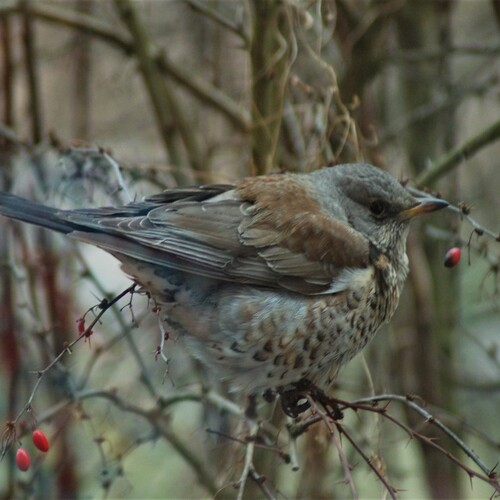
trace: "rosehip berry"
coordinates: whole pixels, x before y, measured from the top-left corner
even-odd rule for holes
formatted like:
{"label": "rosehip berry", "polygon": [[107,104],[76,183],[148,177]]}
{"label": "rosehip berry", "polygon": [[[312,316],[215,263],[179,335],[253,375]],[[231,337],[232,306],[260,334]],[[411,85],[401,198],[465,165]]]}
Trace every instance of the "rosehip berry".
{"label": "rosehip berry", "polygon": [[23,448],[21,447],[17,450],[16,455],[16,463],[18,468],[22,471],[26,471],[29,469],[30,465],[30,458],[28,452]]}
{"label": "rosehip berry", "polygon": [[47,452],[49,449],[49,442],[46,436],[42,430],[36,429],[32,434],[32,439],[34,444],[39,450],[43,452]]}
{"label": "rosehip berry", "polygon": [[457,247],[453,247],[448,250],[445,256],[444,263],[445,266],[450,268],[456,266],[459,262],[461,258],[461,249]]}

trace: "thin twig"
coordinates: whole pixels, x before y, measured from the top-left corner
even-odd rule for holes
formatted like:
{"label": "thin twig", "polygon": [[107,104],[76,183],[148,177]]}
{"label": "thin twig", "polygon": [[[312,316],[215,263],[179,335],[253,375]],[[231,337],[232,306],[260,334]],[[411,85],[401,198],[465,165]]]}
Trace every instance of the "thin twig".
{"label": "thin twig", "polygon": [[[158,398],[158,394],[149,374],[139,350],[131,334],[131,328],[125,322],[123,316],[117,308],[113,307],[111,309],[120,326],[121,333],[124,337],[140,369],[140,379],[153,398]],[[81,253],[77,252],[77,257],[84,266],[86,270],[85,277],[92,282],[102,296],[109,296],[104,286],[92,270]]]}
{"label": "thin twig", "polygon": [[403,403],[422,416],[426,419],[426,421],[434,425],[451,438],[464,452],[468,456],[472,459],[485,474],[491,474],[491,469],[483,463],[477,454],[468,446],[457,435],[425,409],[416,403],[412,397],[392,394],[382,394],[384,395],[373,396],[356,400],[353,404],[371,403],[381,401],[397,401]]}
{"label": "thin twig", "polygon": [[[445,209],[459,214],[466,220],[467,220],[477,233],[479,235],[487,235],[496,241],[500,243],[500,234],[493,231],[485,227],[478,223],[475,219],[470,216],[469,211],[466,207],[462,206],[462,207],[454,205],[450,203]],[[407,186],[407,189],[411,194],[420,198],[425,198],[430,196],[428,192],[413,188]]]}
{"label": "thin twig", "polygon": [[258,486],[264,495],[265,498],[269,500],[276,500],[277,496],[276,498],[271,492],[267,486],[265,482],[265,477],[259,475],[255,469],[251,469],[250,472],[250,476]]}
{"label": "thin twig", "polygon": [[390,496],[394,500],[398,500],[396,495],[397,491],[386,479],[378,469],[371,459],[367,456],[361,448],[352,437],[349,432],[347,432],[345,427],[340,422],[336,422],[335,424],[337,428],[347,439],[356,451],[359,454],[382,483]]}
{"label": "thin twig", "polygon": [[120,189],[125,193],[127,197],[129,202],[133,202],[133,198],[128,189],[121,172],[120,166],[111,156],[104,152],[103,155],[110,164],[114,172],[118,182]]}
{"label": "thin twig", "polygon": [[[325,106],[326,110],[324,118],[324,130],[328,129],[326,125],[328,120],[330,107],[333,99],[338,112],[334,123],[344,125],[337,149],[333,154],[335,160],[339,157],[350,136],[355,148],[357,157],[359,157],[359,153],[360,149],[355,122],[350,113],[349,109],[343,101],[341,96],[336,73],[332,65],[325,61],[311,46],[308,42],[305,36],[301,35],[301,41],[308,53],[325,72],[330,80],[331,84],[327,89],[327,93]],[[325,144],[329,144],[328,138],[324,137]]]}
{"label": "thin twig", "polygon": [[243,496],[246,482],[252,470],[254,470],[253,465],[253,457],[255,449],[255,441],[257,437],[259,426],[257,422],[252,422],[250,425],[250,430],[247,442],[245,454],[245,459],[243,469],[240,478],[238,482],[238,489],[237,500],[243,500]]}
{"label": "thin twig", "polygon": [[290,461],[293,472],[298,471],[300,468],[298,460],[297,445],[297,437],[299,436],[294,436],[290,430],[291,423],[290,422],[290,417],[288,417],[289,422],[286,426],[287,431],[290,443],[289,449]]}
{"label": "thin twig", "polygon": [[249,37],[241,24],[236,23],[223,15],[218,11],[210,6],[210,5],[199,0],[185,0],[194,11],[202,14],[237,36],[243,41],[245,47],[249,47]]}
{"label": "thin twig", "polygon": [[[352,475],[351,470],[351,465],[350,465],[347,457],[342,445],[341,441],[337,437],[333,430],[330,434],[330,438],[332,442],[337,450],[338,456],[344,470],[344,480],[349,486],[351,490],[352,494],[352,498],[356,499],[359,498]],[[340,436],[340,430],[339,433]]]}

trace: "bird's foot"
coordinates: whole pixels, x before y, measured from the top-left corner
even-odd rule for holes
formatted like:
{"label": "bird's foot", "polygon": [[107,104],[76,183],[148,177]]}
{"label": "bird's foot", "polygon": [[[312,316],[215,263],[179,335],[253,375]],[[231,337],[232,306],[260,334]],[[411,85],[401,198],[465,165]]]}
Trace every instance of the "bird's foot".
{"label": "bird's foot", "polygon": [[294,384],[293,388],[282,389],[278,390],[283,411],[290,417],[295,418],[304,412],[308,410],[311,406],[310,400],[321,404],[329,417],[335,420],[342,420],[343,414],[338,405],[335,399],[329,397],[317,386],[308,380],[304,379]]}

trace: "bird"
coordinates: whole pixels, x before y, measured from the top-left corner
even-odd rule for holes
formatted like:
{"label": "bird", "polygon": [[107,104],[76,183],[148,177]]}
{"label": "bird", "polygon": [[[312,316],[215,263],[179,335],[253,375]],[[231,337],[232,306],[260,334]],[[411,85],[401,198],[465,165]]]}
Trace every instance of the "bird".
{"label": "bird", "polygon": [[0,214],[65,234],[72,238],[101,248],[118,259],[123,269],[150,297],[163,329],[176,336],[216,379],[228,381],[232,390],[249,395],[263,394],[270,390],[280,393],[306,382],[324,392],[331,387],[341,368],[367,345],[381,325],[389,321],[395,312],[409,268],[406,247],[409,224],[414,217],[445,208],[449,204],[440,198],[428,197],[416,198],[392,176],[380,168],[365,163],[351,163],[322,168],[308,173],[282,173],[245,178],[235,185],[219,184],[173,188],[123,206],[64,210],[50,207],[4,192],[0,192]]}

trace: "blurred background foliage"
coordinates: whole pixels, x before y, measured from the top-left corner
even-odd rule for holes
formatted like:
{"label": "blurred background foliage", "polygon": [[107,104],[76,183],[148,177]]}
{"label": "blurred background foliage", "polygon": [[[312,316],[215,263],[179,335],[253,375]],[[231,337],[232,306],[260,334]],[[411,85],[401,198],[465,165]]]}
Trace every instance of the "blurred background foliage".
{"label": "blurred background foliage", "polygon": [[[244,176],[286,170],[298,172],[349,161],[368,161],[384,168],[413,187],[436,189],[463,212],[436,215],[412,231],[408,244],[412,272],[395,319],[341,374],[333,394],[348,400],[380,393],[416,394],[419,402],[456,433],[492,468],[499,461],[500,359],[499,346],[498,243],[481,230],[500,230],[499,106],[500,2],[496,0],[173,0],[167,1],[93,0],[4,0],[0,1],[0,167],[2,188],[60,207],[121,203],[171,185],[236,181]],[[125,300],[106,314],[88,339],[77,344],[44,378],[28,412],[16,421],[17,438],[31,451],[28,432],[35,422],[49,435],[53,448],[24,474],[16,469],[11,451],[0,464],[0,494],[4,497],[233,497],[244,492],[233,487],[242,469],[248,430],[216,394],[199,391],[204,374],[171,339],[168,343],[169,366],[155,356],[159,342],[158,326],[143,297],[134,296],[132,309]],[[36,374],[78,336],[77,321],[91,307],[130,285],[113,260],[97,250],[77,246],[61,237],[2,221],[0,285],[0,409],[5,422],[16,419],[33,393]],[[296,456],[290,465],[282,457],[290,448],[257,450],[253,463],[266,488],[248,480],[245,497],[329,498],[382,497],[388,494],[358,453],[343,439],[340,446],[321,421],[296,440]],[[486,498],[494,493],[492,486],[470,476],[442,454],[373,413],[346,411],[346,424],[375,468],[396,488],[400,498]],[[402,422],[436,441],[468,467],[477,469],[460,448],[407,406],[393,402],[388,409]],[[261,414],[286,438],[286,421],[278,407],[262,403]],[[450,270],[442,265],[448,247],[463,246],[462,264]],[[231,439],[206,433],[223,425]],[[477,232],[464,217],[468,211],[481,225]]]}

